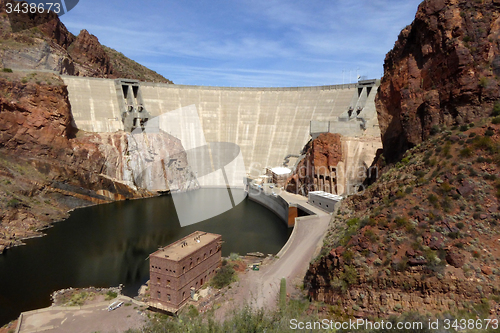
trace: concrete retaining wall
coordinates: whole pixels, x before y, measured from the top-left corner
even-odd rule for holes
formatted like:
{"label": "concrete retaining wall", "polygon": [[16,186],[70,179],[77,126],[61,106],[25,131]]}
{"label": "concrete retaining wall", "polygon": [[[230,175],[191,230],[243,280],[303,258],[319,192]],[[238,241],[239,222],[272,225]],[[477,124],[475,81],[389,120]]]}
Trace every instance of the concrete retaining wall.
{"label": "concrete retaining wall", "polygon": [[282,220],[288,225],[289,211],[289,206],[287,202],[282,198],[278,196],[268,195],[264,194],[264,192],[258,189],[249,186],[248,193],[248,197],[249,199],[258,203],[267,208],[273,212]]}

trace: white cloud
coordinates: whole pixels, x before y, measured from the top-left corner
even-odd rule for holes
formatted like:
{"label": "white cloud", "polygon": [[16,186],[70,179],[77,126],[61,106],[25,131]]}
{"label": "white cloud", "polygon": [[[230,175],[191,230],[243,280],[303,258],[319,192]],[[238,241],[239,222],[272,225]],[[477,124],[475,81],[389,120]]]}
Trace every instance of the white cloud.
{"label": "white cloud", "polygon": [[[306,85],[342,83],[342,70],[359,70],[360,74],[375,77],[380,77],[384,56],[392,47],[400,30],[412,21],[419,0],[398,1],[394,0],[317,0],[313,1],[293,0],[256,0],[170,1],[151,0],[140,6],[133,2],[110,0],[101,4],[95,0],[86,0],[61,19],[74,32],[85,28],[98,37],[101,42],[146,65],[175,82],[198,84],[229,85]],[[101,6],[102,10],[93,16],[92,9]]]}

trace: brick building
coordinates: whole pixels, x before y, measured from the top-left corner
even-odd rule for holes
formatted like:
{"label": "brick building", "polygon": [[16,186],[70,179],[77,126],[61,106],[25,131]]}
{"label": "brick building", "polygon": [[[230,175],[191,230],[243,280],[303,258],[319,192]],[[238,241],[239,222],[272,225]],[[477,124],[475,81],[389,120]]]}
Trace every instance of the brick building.
{"label": "brick building", "polygon": [[149,284],[150,294],[150,298],[149,305],[162,310],[175,313],[182,307],[189,298],[191,294],[191,289],[197,290],[213,276],[216,270],[221,265],[221,235],[214,234],[197,231],[155,252],[149,256],[150,264],[150,280]]}

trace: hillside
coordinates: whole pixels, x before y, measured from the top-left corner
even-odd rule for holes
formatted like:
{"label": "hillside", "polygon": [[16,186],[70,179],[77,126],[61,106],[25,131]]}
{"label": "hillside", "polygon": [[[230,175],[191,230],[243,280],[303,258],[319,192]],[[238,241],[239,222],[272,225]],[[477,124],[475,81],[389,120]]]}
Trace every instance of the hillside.
{"label": "hillside", "polygon": [[0,0],[0,60],[3,68],[44,70],[53,71],[60,74],[106,78],[125,78],[167,83],[172,83],[170,80],[126,57],[122,54],[110,48],[101,45],[96,36],[92,35],[87,31],[83,29],[77,37],[70,33],[55,14],[36,14],[28,17],[19,15],[7,14],[5,10],[5,3],[11,0]]}
{"label": "hillside", "polygon": [[463,310],[481,315],[500,314],[500,281],[499,277],[500,233],[498,199],[500,195],[500,117],[477,124],[447,130],[408,150],[401,162],[390,168],[362,194],[350,197],[344,201],[325,238],[321,256],[312,264],[304,282],[312,299],[336,305],[351,315],[366,317],[383,317],[409,311],[428,312],[433,313],[447,311],[454,313]]}
{"label": "hillside", "polygon": [[384,150],[374,163],[380,175],[363,193],[349,197],[343,201],[336,217],[332,221],[320,255],[311,264],[303,283],[311,299],[329,304],[334,313],[359,317],[382,318],[414,311],[423,314],[449,313],[460,318],[498,317],[500,313],[499,255],[500,251],[499,201],[500,197],[500,91],[498,83],[500,51],[500,3],[496,1],[426,0],[420,5],[414,22],[402,31],[393,49],[387,55],[384,66],[384,75],[376,100]]}

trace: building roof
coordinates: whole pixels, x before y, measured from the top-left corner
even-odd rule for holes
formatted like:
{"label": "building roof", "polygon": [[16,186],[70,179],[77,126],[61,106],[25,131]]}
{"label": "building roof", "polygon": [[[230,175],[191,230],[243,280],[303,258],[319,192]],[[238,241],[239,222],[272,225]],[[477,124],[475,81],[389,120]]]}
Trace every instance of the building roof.
{"label": "building roof", "polygon": [[272,172],[277,175],[282,175],[289,174],[291,173],[291,169],[284,167],[276,167],[271,169]]}
{"label": "building roof", "polygon": [[311,191],[313,192],[309,192],[309,194],[318,196],[329,199],[337,201],[339,201],[343,199],[342,196],[336,195],[322,191]]}
{"label": "building roof", "polygon": [[174,261],[178,261],[188,256],[204,246],[212,242],[221,236],[221,235],[204,232],[200,231],[197,231],[163,248],[161,248],[157,251],[150,255],[150,257],[166,258]]}

